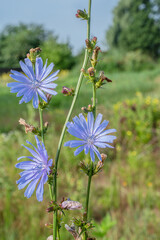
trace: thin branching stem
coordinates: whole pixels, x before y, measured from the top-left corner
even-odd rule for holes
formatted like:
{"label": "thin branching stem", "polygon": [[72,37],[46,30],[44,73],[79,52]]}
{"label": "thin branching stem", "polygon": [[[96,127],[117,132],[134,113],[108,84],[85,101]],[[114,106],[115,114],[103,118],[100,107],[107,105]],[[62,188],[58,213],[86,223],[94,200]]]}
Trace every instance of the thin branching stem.
{"label": "thin branching stem", "polygon": [[[53,192],[54,196],[52,196],[55,202],[57,202],[57,173],[59,157],[61,149],[64,136],[65,135],[66,125],[70,118],[74,107],[79,93],[83,78],[83,73],[81,72],[78,80],[75,92],[72,103],[67,116],[63,127],[58,145],[55,161],[55,171],[53,185]],[[90,39],[90,24],[91,8],[91,4],[92,0],[89,0],[88,12],[87,29],[87,39]],[[53,240],[56,240],[57,234],[57,211],[54,212],[53,221]],[[82,68],[86,69],[87,64],[89,55],[88,54],[88,50],[86,49],[83,63]]]}

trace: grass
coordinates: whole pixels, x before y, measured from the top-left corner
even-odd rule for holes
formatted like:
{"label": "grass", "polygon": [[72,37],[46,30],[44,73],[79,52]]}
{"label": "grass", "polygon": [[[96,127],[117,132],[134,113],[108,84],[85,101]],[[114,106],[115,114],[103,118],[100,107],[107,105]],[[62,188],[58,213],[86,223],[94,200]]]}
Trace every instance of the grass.
{"label": "grass", "polygon": [[[156,150],[149,141],[147,150],[145,144],[139,144],[131,147],[133,139],[127,137],[129,149],[125,150],[118,142],[116,151],[111,150],[107,153],[108,157],[103,172],[93,178],[92,188],[91,203],[92,215],[98,222],[103,220],[108,212],[111,216],[111,220],[116,221],[116,223],[104,237],[103,240],[109,239],[112,240],[156,240],[160,239],[160,232],[159,228],[160,218],[159,187],[160,189],[159,174],[160,161],[159,154],[159,139],[156,145]],[[37,202],[35,195],[28,200],[24,198],[23,194],[24,190],[18,191],[16,184],[18,177],[18,172],[14,166],[18,157],[28,153],[20,146],[26,139],[34,142],[34,137],[31,135],[24,135],[24,129],[18,126],[18,120],[21,116],[31,123],[37,124],[38,117],[38,113],[32,109],[31,105],[18,105],[18,100],[14,94],[10,94],[8,88],[4,85],[8,81],[7,77],[0,87],[0,143],[1,147],[0,156],[0,188],[2,189],[0,193],[0,240],[25,240],[46,239],[52,232],[43,226],[53,220],[51,214],[46,214],[45,209],[47,208],[49,197],[47,186],[45,186],[46,197],[42,203]],[[104,88],[98,90],[98,112],[102,112],[105,118],[110,120],[110,127],[116,127],[115,114],[113,111],[113,105],[118,102],[135,97],[136,91],[141,92],[144,96],[159,97],[160,82],[159,80],[160,72],[159,68],[141,72],[126,72],[107,74],[114,82],[106,84]],[[71,97],[65,97],[60,93],[62,86],[74,87],[76,83],[79,71],[77,67],[71,72],[63,72],[57,83],[59,83],[57,90],[59,94],[53,98],[50,108],[46,111],[45,120],[50,122],[46,143],[47,148],[50,156],[54,158],[61,129],[71,102]],[[86,179],[79,169],[78,166],[79,161],[83,159],[84,155],[73,157],[73,150],[66,148],[62,148],[60,163],[58,182],[59,186],[59,201],[64,197],[69,197],[74,200],[78,200],[84,204],[86,189]],[[73,115],[79,113],[82,106],[86,106],[91,103],[92,91],[84,79],[80,95],[74,111]],[[71,223],[72,216],[78,216],[80,212],[67,212],[63,220],[66,223]],[[68,240],[72,239],[64,228],[64,224],[62,224],[62,239]],[[67,134],[65,140],[69,138]],[[119,138],[119,130],[117,135]]]}

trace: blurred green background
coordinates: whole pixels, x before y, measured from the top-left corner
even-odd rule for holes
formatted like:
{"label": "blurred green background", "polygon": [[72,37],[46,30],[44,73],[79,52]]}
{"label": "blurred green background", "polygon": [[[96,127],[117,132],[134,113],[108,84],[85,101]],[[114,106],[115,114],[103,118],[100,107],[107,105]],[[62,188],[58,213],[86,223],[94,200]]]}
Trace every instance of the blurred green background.
{"label": "blurred green background", "polygon": [[[138,0],[120,0],[113,13],[113,23],[106,33],[106,39],[109,47],[107,51],[100,54],[97,72],[103,70],[106,76],[112,79],[113,83],[108,83],[102,88],[97,91],[97,112],[103,113],[105,119],[110,121],[109,128],[117,128],[117,139],[114,150],[102,150],[107,156],[104,170],[97,176],[93,177],[91,197],[91,214],[95,222],[96,227],[93,231],[93,235],[102,240],[160,240],[160,182],[159,178],[160,166],[160,66],[160,1]],[[53,33],[46,30],[43,26],[34,24],[20,24],[16,26],[11,25],[6,27],[0,35],[0,157],[0,240],[42,240],[51,235],[51,231],[45,227],[45,223],[52,223],[52,215],[45,212],[49,199],[48,189],[46,183],[44,201],[41,203],[37,202],[35,195],[29,199],[23,197],[24,190],[18,191],[16,184],[19,171],[14,167],[19,156],[28,154],[21,145],[25,143],[26,139],[34,142],[34,136],[29,133],[24,135],[24,128],[18,125],[19,117],[23,118],[29,123],[37,126],[39,122],[38,111],[33,109],[31,104],[18,104],[19,99],[15,95],[10,93],[5,84],[13,80],[9,76],[8,69],[19,67],[18,61],[24,58],[30,48],[39,46],[43,49],[41,55],[44,60],[48,58],[49,62],[54,62],[55,69],[61,69],[57,83],[57,96],[52,98],[50,107],[45,111],[44,119],[50,123],[46,139],[46,147],[50,156],[54,159],[61,130],[73,97],[65,97],[61,92],[63,86],[75,87],[80,71],[83,58],[83,50],[74,56],[69,42],[61,43]],[[69,197],[84,204],[86,191],[86,178],[79,168],[79,162],[84,159],[84,154],[74,157],[74,149],[62,148],[60,159],[58,179],[59,190],[59,201],[64,197]],[[78,101],[74,109],[73,116],[81,112],[81,107],[91,104],[92,92],[91,87],[84,78]],[[62,230],[62,239],[69,240],[73,238],[65,231],[64,224],[70,224],[72,219],[83,212],[68,212],[63,219]],[[71,138],[67,133],[64,140],[66,141]]]}

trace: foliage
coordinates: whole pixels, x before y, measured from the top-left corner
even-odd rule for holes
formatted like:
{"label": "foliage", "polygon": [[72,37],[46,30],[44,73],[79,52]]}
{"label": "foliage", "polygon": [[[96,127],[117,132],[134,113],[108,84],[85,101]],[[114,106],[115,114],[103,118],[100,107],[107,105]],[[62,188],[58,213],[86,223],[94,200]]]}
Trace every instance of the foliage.
{"label": "foliage", "polygon": [[23,60],[26,55],[31,48],[42,47],[42,56],[45,61],[48,57],[49,63],[54,62],[56,65],[57,69],[69,69],[73,66],[75,62],[74,58],[72,54],[72,50],[69,43],[59,43],[57,37],[53,35],[53,33],[44,29],[45,28],[41,25],[32,24],[28,25],[22,23],[17,26],[11,25],[6,26],[0,35],[0,67],[6,67],[10,68],[19,67],[18,60]]}
{"label": "foliage", "polygon": [[133,99],[122,102],[117,103],[114,107],[119,128],[119,143],[120,145],[125,147],[126,151],[130,149],[134,150],[136,145],[140,147],[153,141],[155,143],[153,147],[154,148],[157,141],[157,136],[158,138],[159,133],[158,129],[160,128],[160,106],[159,104],[160,102],[158,98],[144,97],[143,96],[140,92],[137,92],[137,97]]}
{"label": "foliage", "polygon": [[41,54],[42,59],[48,59],[49,63],[53,62],[55,65],[57,69],[71,69],[75,63],[75,60],[72,54],[72,49],[69,43],[60,43],[58,42],[58,38],[53,36],[51,36],[46,40],[48,41],[43,42],[40,47],[43,50]]}
{"label": "foliage", "polygon": [[35,47],[39,46],[41,43],[45,41],[50,33],[44,29],[42,25],[37,25],[33,24],[27,25],[22,23],[17,26],[11,25],[6,26],[0,35],[0,67],[19,67],[19,64],[17,60],[22,60],[26,54],[27,54],[29,49]]}
{"label": "foliage", "polygon": [[108,72],[131,71],[137,71],[137,72],[141,71],[145,69],[151,69],[155,68],[155,65],[157,65],[157,61],[156,63],[151,57],[146,54],[142,53],[140,50],[127,52],[122,51],[118,51],[115,49],[113,49],[105,53],[102,53],[101,57],[103,61],[99,62],[99,66],[102,67],[102,66],[106,67]]}
{"label": "foliage", "polygon": [[102,219],[103,220],[99,223],[94,222],[95,229],[94,232],[94,236],[98,238],[96,239],[102,239],[100,240],[104,239],[106,240],[109,238],[106,238],[106,236],[109,231],[112,227],[116,225],[116,221],[114,221],[112,220],[110,215],[108,214]]}
{"label": "foliage", "polygon": [[143,52],[151,55],[156,58],[160,53],[160,41],[159,37],[160,27],[159,23],[160,21],[160,12],[159,10],[160,6],[160,2],[156,0],[150,1],[152,0],[136,0],[138,1],[130,0],[120,0],[117,6],[114,10],[114,15],[113,24],[110,28],[107,33],[107,38],[110,48],[116,47],[117,48],[123,49],[126,51],[131,51],[139,49]]}

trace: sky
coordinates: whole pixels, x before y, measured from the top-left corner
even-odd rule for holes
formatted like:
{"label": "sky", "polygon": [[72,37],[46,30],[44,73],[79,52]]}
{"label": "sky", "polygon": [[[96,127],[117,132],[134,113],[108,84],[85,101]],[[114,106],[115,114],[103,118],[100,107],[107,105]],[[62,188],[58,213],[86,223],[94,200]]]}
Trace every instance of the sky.
{"label": "sky", "polygon": [[[76,18],[75,16],[77,9],[88,9],[88,0],[0,0],[1,4],[0,13],[0,31],[2,31],[5,26],[9,24],[17,25],[19,22],[28,24],[30,23],[43,24],[45,29],[53,31],[55,35],[59,36],[59,41],[64,42],[69,41],[74,53],[78,53],[85,44],[84,40],[86,39],[86,22]],[[112,11],[117,4],[119,0],[92,0],[91,30],[91,37],[96,36],[98,39],[98,43],[102,49],[106,49],[106,41],[105,37],[106,31],[112,23],[113,16]]]}

